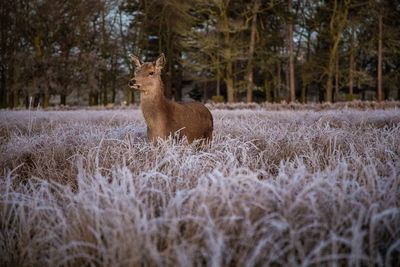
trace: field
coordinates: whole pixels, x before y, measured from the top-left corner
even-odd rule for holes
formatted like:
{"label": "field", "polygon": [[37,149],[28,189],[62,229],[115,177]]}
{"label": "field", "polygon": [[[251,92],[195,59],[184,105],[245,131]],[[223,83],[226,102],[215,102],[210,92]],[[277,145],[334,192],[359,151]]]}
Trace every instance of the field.
{"label": "field", "polygon": [[392,266],[400,261],[400,108],[358,110],[351,108],[318,111],[313,110],[219,109],[214,108],[213,112],[215,129],[212,146],[203,149],[170,139],[152,145],[145,138],[146,127],[140,110],[0,111],[0,266],[320,266]]}

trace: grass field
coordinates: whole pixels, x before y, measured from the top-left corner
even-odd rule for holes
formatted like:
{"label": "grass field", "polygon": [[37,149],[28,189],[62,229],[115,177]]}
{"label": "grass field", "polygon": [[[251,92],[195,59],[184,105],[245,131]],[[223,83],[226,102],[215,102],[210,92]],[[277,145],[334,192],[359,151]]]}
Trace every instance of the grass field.
{"label": "grass field", "polygon": [[0,266],[320,266],[393,266],[400,261],[400,109],[359,110],[345,108],[338,110],[269,111],[259,108],[252,110],[212,109],[215,128],[212,146],[202,149],[169,139],[154,145],[145,139],[146,126],[139,110],[78,111],[0,111]]}

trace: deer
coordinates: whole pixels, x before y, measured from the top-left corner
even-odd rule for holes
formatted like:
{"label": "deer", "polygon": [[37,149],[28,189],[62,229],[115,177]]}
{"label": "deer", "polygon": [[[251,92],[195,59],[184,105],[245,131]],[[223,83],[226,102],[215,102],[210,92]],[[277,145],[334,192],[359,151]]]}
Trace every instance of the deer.
{"label": "deer", "polygon": [[170,100],[164,96],[164,85],[161,76],[161,72],[166,62],[165,55],[162,53],[155,61],[142,63],[138,57],[134,55],[130,55],[135,70],[133,78],[129,80],[128,85],[130,88],[140,92],[141,100],[141,108],[147,127],[147,136],[153,143],[157,142],[159,138],[166,139],[171,135],[179,139],[186,138],[189,144],[196,140],[201,140],[201,142],[209,144],[212,140],[213,126],[213,118],[209,109],[199,102],[180,103]]}

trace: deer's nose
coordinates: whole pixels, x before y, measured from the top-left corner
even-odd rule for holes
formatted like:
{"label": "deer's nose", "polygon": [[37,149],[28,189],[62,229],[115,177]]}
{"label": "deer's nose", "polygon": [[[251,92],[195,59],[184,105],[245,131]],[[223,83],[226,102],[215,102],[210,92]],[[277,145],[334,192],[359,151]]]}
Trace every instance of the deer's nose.
{"label": "deer's nose", "polygon": [[131,88],[132,87],[134,86],[136,82],[135,79],[131,79],[128,84]]}

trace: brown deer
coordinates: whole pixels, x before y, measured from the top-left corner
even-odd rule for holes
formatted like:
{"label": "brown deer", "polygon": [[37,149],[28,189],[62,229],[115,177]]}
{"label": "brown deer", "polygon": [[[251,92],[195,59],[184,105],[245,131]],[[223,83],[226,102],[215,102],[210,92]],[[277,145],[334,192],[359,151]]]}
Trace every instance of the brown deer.
{"label": "brown deer", "polygon": [[129,87],[140,91],[141,95],[141,107],[147,126],[147,133],[150,140],[156,142],[158,138],[166,138],[170,135],[175,135],[179,137],[185,136],[190,144],[196,139],[202,139],[206,142],[210,142],[212,138],[213,126],[213,118],[209,110],[202,104],[198,102],[184,103],[178,103],[165,98],[163,92],[163,83],[161,77],[161,71],[166,62],[164,54],[161,54],[156,61],[143,63],[135,56],[130,56],[135,67],[134,77],[129,82]]}

